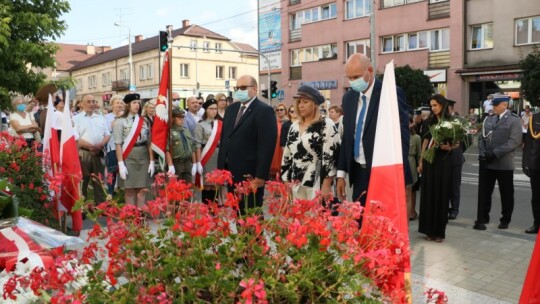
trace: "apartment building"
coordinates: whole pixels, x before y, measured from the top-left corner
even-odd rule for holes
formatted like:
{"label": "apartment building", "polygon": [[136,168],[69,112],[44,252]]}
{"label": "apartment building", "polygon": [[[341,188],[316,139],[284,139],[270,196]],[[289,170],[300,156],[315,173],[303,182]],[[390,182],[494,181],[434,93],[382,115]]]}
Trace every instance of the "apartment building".
{"label": "apartment building", "polygon": [[[189,24],[189,20],[183,20],[182,27],[172,31],[173,40],[171,49],[172,53],[172,83],[173,91],[178,92],[182,98],[199,94],[203,96],[220,92],[227,93],[236,83],[236,78],[244,74],[257,75],[258,67],[258,57],[256,49],[246,44],[233,42],[228,38],[199,26]],[[90,93],[107,103],[113,94],[127,94],[130,90],[130,73],[131,75],[131,90],[141,94],[141,98],[145,99],[156,98],[159,88],[159,83],[164,53],[159,51],[159,35],[145,39],[139,35],[132,44],[133,73],[130,72],[129,55],[129,44],[94,56],[78,64],[71,69],[71,76],[77,80],[76,95],[79,99],[83,94]]]}
{"label": "apartment building", "polygon": [[506,92],[518,99],[520,70],[516,67],[522,55],[530,52],[532,45],[540,43],[540,7],[537,0],[522,0],[518,2],[489,0],[316,0],[281,0],[282,55],[281,69],[277,71],[279,88],[285,91],[285,102],[292,103],[291,98],[301,84],[307,84],[319,89],[332,104],[340,104],[342,95],[349,86],[344,74],[344,64],[351,53],[360,52],[372,57],[377,73],[383,73],[385,65],[393,59],[396,66],[409,65],[414,68],[423,70],[433,84],[434,91],[457,101],[456,108],[460,113],[466,113],[470,105],[478,108],[480,99],[493,92]]}

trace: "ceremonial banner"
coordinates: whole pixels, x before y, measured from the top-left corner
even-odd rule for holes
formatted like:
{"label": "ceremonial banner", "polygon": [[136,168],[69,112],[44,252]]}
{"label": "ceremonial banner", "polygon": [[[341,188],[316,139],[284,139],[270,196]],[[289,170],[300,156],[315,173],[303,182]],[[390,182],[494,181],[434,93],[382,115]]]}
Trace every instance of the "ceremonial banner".
{"label": "ceremonial banner", "polygon": [[169,51],[165,52],[163,67],[158,95],[155,107],[157,109],[152,128],[152,134],[151,138],[152,142],[152,150],[156,152],[160,158],[160,164],[164,163],[165,154],[168,135],[168,103],[167,94],[169,86]]}

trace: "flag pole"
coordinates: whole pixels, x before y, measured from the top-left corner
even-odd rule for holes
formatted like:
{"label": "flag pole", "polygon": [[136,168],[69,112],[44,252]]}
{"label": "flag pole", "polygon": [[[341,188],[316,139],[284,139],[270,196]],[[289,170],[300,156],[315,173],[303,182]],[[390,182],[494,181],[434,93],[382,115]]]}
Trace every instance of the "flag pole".
{"label": "flag pole", "polygon": [[169,43],[168,51],[168,62],[169,72],[168,95],[167,103],[168,113],[168,119],[169,141],[168,139],[169,145],[168,149],[172,154],[172,132],[169,131],[172,129],[172,93],[173,95],[172,88],[172,84],[173,80],[172,76],[172,64],[171,64],[173,56],[173,44],[172,29],[171,25],[167,27],[168,37],[168,45]]}

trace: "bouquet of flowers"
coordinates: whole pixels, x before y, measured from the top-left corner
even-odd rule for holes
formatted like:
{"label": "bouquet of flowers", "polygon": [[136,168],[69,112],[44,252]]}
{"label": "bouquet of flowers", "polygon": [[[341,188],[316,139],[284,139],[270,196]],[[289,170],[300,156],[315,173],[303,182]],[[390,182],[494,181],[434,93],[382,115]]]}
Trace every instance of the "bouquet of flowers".
{"label": "bouquet of flowers", "polygon": [[432,138],[428,146],[423,155],[423,157],[429,164],[433,163],[435,156],[436,149],[438,149],[441,144],[449,144],[453,145],[457,143],[463,143],[464,141],[468,141],[467,136],[468,132],[468,128],[464,122],[457,118],[453,118],[449,119],[441,119],[437,124],[430,126],[430,131]]}

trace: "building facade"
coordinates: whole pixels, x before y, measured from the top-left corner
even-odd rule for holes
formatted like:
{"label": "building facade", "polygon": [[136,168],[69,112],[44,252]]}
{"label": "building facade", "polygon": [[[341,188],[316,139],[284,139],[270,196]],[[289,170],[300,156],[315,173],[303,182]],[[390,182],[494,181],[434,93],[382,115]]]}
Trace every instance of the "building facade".
{"label": "building facade", "polygon": [[341,104],[341,98],[350,85],[344,75],[344,66],[347,59],[352,53],[361,52],[372,58],[377,73],[383,73],[385,65],[393,59],[396,67],[407,65],[423,70],[433,84],[435,93],[440,93],[457,102],[456,107],[460,113],[466,113],[469,106],[478,107],[479,101],[489,93],[506,92],[514,97],[519,88],[520,70],[516,67],[522,55],[530,52],[532,45],[540,43],[540,7],[536,0],[522,0],[518,5],[510,1],[478,0],[337,0],[332,2],[324,1],[287,0],[281,3],[281,69],[274,71],[280,89],[284,91],[285,102],[292,103],[292,97],[300,85],[307,84],[318,88],[331,104]]}
{"label": "building facade", "polygon": [[[246,44],[236,43],[225,37],[196,25],[190,25],[188,20],[184,20],[181,28],[172,31],[173,41],[169,49],[172,55],[171,65],[172,69],[172,83],[173,91],[179,93],[182,98],[200,94],[202,96],[219,92],[226,93],[234,87],[237,77],[244,74],[257,75],[258,67],[258,57],[256,49]],[[132,44],[132,58],[133,72],[130,72],[129,44],[94,56],[71,68],[71,75],[77,82],[76,93],[77,99],[89,92],[106,103],[113,94],[125,94],[131,91],[137,91],[144,100],[157,97],[164,53],[159,51],[159,35],[145,39],[141,36],[135,36],[135,40]]]}

